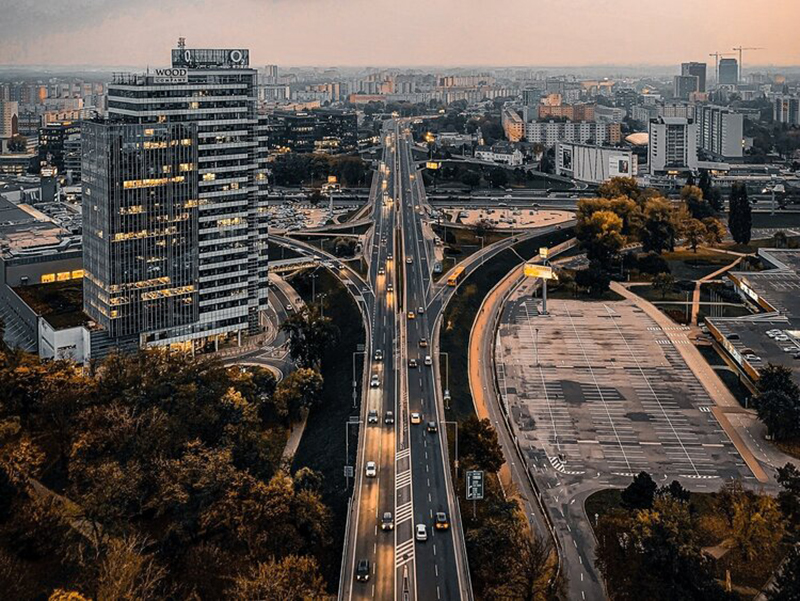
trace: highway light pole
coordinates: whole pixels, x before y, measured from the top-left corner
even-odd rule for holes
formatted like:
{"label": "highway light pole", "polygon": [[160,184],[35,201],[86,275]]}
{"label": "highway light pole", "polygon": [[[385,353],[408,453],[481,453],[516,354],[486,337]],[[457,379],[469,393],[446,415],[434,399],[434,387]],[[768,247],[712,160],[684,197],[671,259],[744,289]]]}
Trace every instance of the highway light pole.
{"label": "highway light pole", "polygon": [[445,402],[445,409],[449,409],[450,394],[449,387],[449,352],[439,352],[440,356],[444,356],[445,360],[445,374],[446,384],[443,397]]}
{"label": "highway light pole", "polygon": [[455,425],[455,451],[454,464],[456,476],[456,481],[458,477],[459,462],[458,457],[458,421],[444,421],[445,427],[448,425]]}

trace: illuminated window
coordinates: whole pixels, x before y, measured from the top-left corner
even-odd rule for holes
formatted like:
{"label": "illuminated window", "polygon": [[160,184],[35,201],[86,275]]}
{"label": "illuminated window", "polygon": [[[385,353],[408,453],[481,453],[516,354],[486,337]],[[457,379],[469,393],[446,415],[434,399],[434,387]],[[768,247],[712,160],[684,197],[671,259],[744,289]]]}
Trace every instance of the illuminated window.
{"label": "illuminated window", "polygon": [[239,189],[239,183],[237,182],[232,182],[230,185],[230,189],[237,190]]}
{"label": "illuminated window", "polygon": [[179,166],[179,170],[182,172],[191,171],[195,168],[194,167],[193,163],[181,163]]}
{"label": "illuminated window", "polygon": [[144,135],[146,136],[150,136],[154,135],[154,129],[145,129],[144,131]]}
{"label": "illuminated window", "polygon": [[172,166],[170,165],[163,165],[162,168],[162,172],[165,173],[171,173],[172,169]]}
{"label": "illuminated window", "polygon": [[80,270],[73,270],[71,275],[72,279],[76,279],[83,278],[84,274],[84,270],[82,269],[78,269]]}
{"label": "illuminated window", "polygon": [[71,274],[68,270],[67,272],[61,272],[57,273],[56,278],[57,281],[67,281],[71,278]]}
{"label": "illuminated window", "polygon": [[55,274],[51,273],[49,274],[45,274],[41,275],[41,283],[50,283],[55,282]]}
{"label": "illuminated window", "polygon": [[216,177],[215,173],[207,173],[203,175],[203,181],[213,181],[217,178]]}
{"label": "illuminated window", "polygon": [[189,103],[189,108],[192,109],[199,109],[199,102],[194,101]]}

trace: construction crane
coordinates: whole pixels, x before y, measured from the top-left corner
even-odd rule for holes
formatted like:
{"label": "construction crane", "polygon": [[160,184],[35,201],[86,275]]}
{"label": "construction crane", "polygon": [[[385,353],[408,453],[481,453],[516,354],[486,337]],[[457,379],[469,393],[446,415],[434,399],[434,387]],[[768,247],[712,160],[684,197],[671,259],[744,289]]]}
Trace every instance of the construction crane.
{"label": "construction crane", "polygon": [[715,78],[717,85],[719,82],[719,61],[721,57],[732,56],[734,53],[725,53],[715,52],[708,55],[714,57],[715,57]]}
{"label": "construction crane", "polygon": [[738,56],[739,58],[738,63],[738,67],[739,75],[738,79],[740,82],[743,81],[743,67],[742,52],[745,50],[762,50],[765,48],[759,47],[743,47],[734,47],[733,50],[738,52]]}

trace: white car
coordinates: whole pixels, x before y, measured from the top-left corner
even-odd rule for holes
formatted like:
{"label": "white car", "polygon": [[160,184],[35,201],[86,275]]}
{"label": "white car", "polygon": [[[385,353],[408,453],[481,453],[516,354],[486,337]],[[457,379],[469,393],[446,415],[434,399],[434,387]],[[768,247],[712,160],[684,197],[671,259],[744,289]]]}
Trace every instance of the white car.
{"label": "white car", "polygon": [[419,306],[417,310],[418,315],[419,314],[423,314],[424,312],[424,308],[423,306]]}
{"label": "white car", "polygon": [[365,476],[369,478],[374,478],[377,474],[377,467],[375,461],[370,461],[366,463],[365,472]]}
{"label": "white car", "polygon": [[427,366],[431,366],[432,364],[432,360],[430,355],[426,355],[424,359],[424,364]]}
{"label": "white car", "polygon": [[427,531],[427,527],[423,524],[416,524],[415,534],[416,540],[420,542],[426,542],[428,537]]}
{"label": "white car", "polygon": [[379,378],[377,374],[373,374],[372,378],[370,382],[370,387],[373,388],[378,388],[380,385]]}

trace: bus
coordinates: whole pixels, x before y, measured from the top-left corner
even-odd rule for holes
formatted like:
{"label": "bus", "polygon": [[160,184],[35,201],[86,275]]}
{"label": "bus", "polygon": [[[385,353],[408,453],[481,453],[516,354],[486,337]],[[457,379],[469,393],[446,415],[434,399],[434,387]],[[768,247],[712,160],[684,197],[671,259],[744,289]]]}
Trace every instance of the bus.
{"label": "bus", "polygon": [[448,286],[454,287],[458,285],[463,278],[465,274],[465,270],[463,266],[457,266],[453,272],[448,278],[447,282]]}

